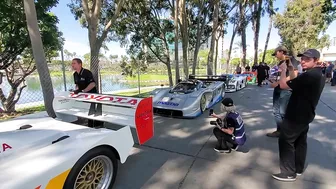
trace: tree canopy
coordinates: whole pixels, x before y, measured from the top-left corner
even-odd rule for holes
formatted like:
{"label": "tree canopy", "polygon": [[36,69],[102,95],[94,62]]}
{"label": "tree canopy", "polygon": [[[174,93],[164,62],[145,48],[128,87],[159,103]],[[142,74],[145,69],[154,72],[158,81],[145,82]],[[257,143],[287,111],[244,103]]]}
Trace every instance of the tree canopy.
{"label": "tree canopy", "polygon": [[[27,48],[31,49],[31,44],[26,23],[26,17],[24,11],[23,4],[23,0],[12,0],[10,1],[3,1],[0,5],[0,70],[8,68],[12,64],[14,63],[18,56],[22,54]],[[57,28],[58,18],[53,14],[49,12],[51,8],[55,6],[59,2],[56,0],[40,0],[35,2],[36,9],[40,31],[44,48],[45,48],[46,57],[52,57],[58,55],[56,51],[60,49],[63,41],[61,38],[62,34]]]}
{"label": "tree canopy", "polygon": [[275,27],[279,30],[279,34],[282,40],[282,44],[286,46],[291,52],[291,53],[296,54],[308,48],[320,48],[320,49],[329,45],[329,36],[324,33],[327,29],[329,25],[334,19],[334,11],[325,11],[326,7],[332,6],[327,1],[323,0],[291,0],[287,2],[284,14],[277,13],[275,19]]}

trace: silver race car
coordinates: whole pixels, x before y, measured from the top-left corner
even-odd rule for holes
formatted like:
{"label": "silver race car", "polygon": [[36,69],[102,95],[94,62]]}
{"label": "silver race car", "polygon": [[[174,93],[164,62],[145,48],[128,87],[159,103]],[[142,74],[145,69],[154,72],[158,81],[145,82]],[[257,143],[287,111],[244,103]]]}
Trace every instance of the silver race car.
{"label": "silver race car", "polygon": [[223,77],[225,76],[227,77],[226,90],[226,92],[235,92],[244,88],[247,86],[247,75],[243,74],[224,74],[222,75]]}
{"label": "silver race car", "polygon": [[225,85],[226,77],[220,76],[196,76],[190,75],[188,79],[180,82],[171,88],[160,88],[155,90],[150,94],[153,98],[153,107],[155,115],[156,114],[177,117],[189,118],[193,118],[198,116],[202,114],[206,109],[208,109],[217,103],[222,100],[225,94]]}

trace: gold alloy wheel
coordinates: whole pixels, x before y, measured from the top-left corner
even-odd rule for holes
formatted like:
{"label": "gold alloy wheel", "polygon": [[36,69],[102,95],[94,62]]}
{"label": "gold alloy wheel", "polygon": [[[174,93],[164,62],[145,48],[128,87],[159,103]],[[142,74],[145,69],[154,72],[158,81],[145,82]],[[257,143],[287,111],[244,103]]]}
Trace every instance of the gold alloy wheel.
{"label": "gold alloy wheel", "polygon": [[100,156],[95,157],[86,163],[77,176],[74,186],[74,189],[108,189],[112,179],[113,173],[113,164],[110,158],[104,155],[100,155]]}

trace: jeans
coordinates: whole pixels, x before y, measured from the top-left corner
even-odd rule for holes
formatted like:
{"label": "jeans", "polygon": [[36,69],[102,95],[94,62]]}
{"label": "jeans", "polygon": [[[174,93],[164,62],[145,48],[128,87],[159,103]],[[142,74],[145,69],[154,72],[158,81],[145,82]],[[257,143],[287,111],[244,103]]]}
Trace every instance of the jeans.
{"label": "jeans", "polygon": [[282,173],[288,176],[293,176],[297,173],[301,173],[304,171],[304,167],[306,159],[307,149],[307,134],[309,129],[309,125],[305,124],[297,124],[285,119],[281,127],[281,131],[280,136],[278,142],[279,146],[280,166],[281,173]]}
{"label": "jeans", "polygon": [[273,98],[273,112],[275,119],[275,120],[277,127],[277,131],[280,131],[280,126],[284,118],[287,106],[289,100],[291,95],[291,91],[287,90],[284,90],[276,88],[274,89]]}

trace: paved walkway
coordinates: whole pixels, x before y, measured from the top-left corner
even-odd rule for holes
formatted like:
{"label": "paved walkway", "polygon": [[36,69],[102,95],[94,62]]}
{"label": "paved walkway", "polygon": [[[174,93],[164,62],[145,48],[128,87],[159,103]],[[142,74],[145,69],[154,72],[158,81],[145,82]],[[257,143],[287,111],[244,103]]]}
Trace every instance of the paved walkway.
{"label": "paved walkway", "polygon": [[[266,133],[274,130],[275,126],[271,110],[272,104],[272,89],[265,87],[250,86],[236,93],[227,94],[227,96],[232,97],[245,121],[248,138],[248,142],[240,152],[234,152],[230,154],[218,154],[213,149],[217,141],[212,134],[213,126],[209,125],[210,118],[204,115],[196,119],[188,120],[159,117],[155,117],[155,137],[143,146],[135,146],[131,155],[125,164],[121,164],[114,189],[136,189],[140,188],[167,189],[244,189],[248,188],[259,189],[287,189],[291,188],[300,189],[336,189],[336,112],[330,108],[336,109],[336,88],[326,87],[321,98],[323,102],[318,105],[316,118],[310,127],[308,142],[307,167],[305,172],[295,183],[285,183],[274,180],[270,174],[279,171],[278,145],[277,139],[265,137]],[[215,106],[215,112],[219,112],[219,106]]]}
{"label": "paved walkway", "polygon": [[[236,93],[229,93],[225,96],[232,97],[245,121],[248,139],[247,144],[237,152],[229,154],[219,154],[213,150],[216,140],[212,133],[213,126],[209,125],[209,121],[214,119],[207,117],[208,112],[196,119],[178,119],[155,116],[155,136],[144,146],[135,145],[126,163],[119,166],[119,170],[114,188],[119,189],[222,189],[301,189],[336,189],[336,88],[328,85],[324,91],[317,109],[317,117],[310,127],[308,142],[307,167],[305,172],[295,183],[285,183],[274,180],[270,174],[279,171],[278,145],[277,139],[265,137],[266,133],[274,130],[275,126],[272,114],[272,88],[251,86]],[[215,105],[215,112],[219,112],[219,105]],[[41,113],[34,116],[46,115]]]}

